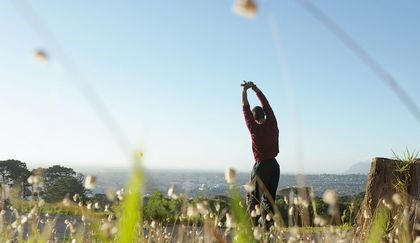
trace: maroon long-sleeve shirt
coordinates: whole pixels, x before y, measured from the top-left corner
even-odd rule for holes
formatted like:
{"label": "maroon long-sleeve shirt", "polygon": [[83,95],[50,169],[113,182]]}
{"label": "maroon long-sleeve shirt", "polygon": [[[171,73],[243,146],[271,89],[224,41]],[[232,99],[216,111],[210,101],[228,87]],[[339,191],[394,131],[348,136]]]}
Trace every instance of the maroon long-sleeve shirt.
{"label": "maroon long-sleeve shirt", "polygon": [[243,105],[243,111],[246,123],[251,135],[252,139],[252,146],[254,157],[256,162],[260,162],[266,160],[275,158],[279,152],[279,131],[274,113],[268,101],[261,91],[256,93],[262,105],[262,107],[266,115],[266,120],[263,124],[259,124],[255,121],[249,105]]}

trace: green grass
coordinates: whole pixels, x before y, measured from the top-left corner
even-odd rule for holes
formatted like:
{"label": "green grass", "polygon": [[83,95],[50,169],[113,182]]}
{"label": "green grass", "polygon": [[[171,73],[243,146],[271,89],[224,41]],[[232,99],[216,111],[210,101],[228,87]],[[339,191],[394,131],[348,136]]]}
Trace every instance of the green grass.
{"label": "green grass", "polygon": [[142,236],[141,224],[142,220],[142,196],[143,176],[141,168],[140,170],[141,162],[141,155],[136,158],[134,169],[128,186],[126,191],[128,192],[126,197],[123,201],[121,208],[120,216],[118,222],[118,231],[117,238],[118,242],[124,243],[128,243],[137,242],[138,238]]}

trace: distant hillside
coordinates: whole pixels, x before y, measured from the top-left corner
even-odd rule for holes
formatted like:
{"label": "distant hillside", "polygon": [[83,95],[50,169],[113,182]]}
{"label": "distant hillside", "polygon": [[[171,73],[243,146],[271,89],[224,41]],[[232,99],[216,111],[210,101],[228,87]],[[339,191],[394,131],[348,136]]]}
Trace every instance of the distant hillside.
{"label": "distant hillside", "polygon": [[360,162],[351,166],[348,170],[343,173],[347,174],[368,174],[370,170],[371,164],[371,162]]}

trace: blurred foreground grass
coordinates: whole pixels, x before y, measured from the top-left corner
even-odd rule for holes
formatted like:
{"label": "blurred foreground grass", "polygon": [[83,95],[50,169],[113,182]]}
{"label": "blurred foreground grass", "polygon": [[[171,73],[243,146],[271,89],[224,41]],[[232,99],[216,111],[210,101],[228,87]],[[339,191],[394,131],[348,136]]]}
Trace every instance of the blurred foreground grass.
{"label": "blurred foreground grass", "polygon": [[[156,193],[146,200],[143,200],[143,174],[141,166],[141,156],[137,156],[131,177],[126,188],[120,191],[112,205],[101,205],[91,202],[84,202],[79,198],[64,198],[63,202],[53,204],[44,202],[39,198],[30,201],[12,200],[10,206],[0,212],[0,242],[128,242],[236,242],[240,243],[257,242],[354,242],[354,218],[358,211],[363,194],[353,198],[341,198],[342,202],[333,191],[326,191],[323,198],[316,198],[312,195],[306,199],[297,194],[286,200],[276,199],[277,210],[274,215],[267,214],[264,218],[265,222],[272,222],[267,230],[262,223],[253,226],[251,219],[261,217],[263,209],[257,208],[249,215],[245,210],[245,203],[234,180],[229,179],[230,197],[202,198],[189,199],[185,195],[176,193],[176,188],[171,185],[166,198],[160,193]],[[397,230],[396,236],[392,234],[398,226],[393,226],[390,216],[392,214],[396,223],[398,218],[404,219],[404,204],[395,204],[393,208],[382,205],[375,215],[373,227],[368,234],[367,242],[380,242],[386,240],[390,242],[410,242],[407,230]],[[303,215],[309,215],[310,221],[305,227]],[[229,174],[235,173],[232,169]]]}

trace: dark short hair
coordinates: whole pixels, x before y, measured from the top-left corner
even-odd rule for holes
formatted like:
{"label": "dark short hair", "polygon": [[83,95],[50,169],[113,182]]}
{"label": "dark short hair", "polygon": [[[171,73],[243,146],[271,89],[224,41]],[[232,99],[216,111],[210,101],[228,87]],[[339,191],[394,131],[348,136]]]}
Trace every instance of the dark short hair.
{"label": "dark short hair", "polygon": [[265,113],[262,107],[258,106],[257,106],[253,108],[252,111],[253,116],[255,120],[260,120],[261,118],[265,118]]}

